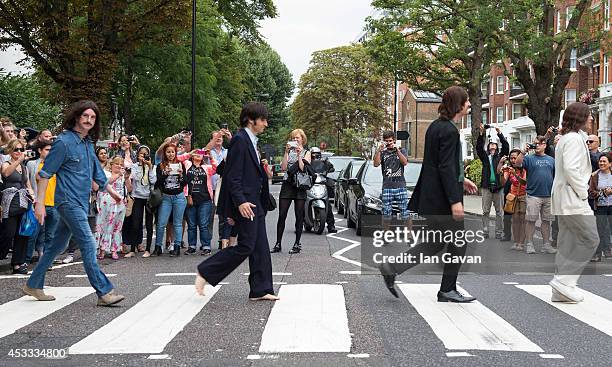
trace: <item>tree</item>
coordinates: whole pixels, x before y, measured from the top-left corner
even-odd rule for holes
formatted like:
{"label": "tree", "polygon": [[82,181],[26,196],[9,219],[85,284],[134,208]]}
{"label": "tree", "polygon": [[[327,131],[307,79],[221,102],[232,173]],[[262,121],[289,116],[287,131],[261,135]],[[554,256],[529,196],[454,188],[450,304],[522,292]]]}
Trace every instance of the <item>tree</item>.
{"label": "tree", "polygon": [[368,27],[373,34],[372,38],[366,44],[367,49],[382,70],[405,82],[412,88],[438,93],[453,85],[461,85],[467,89],[471,106],[473,147],[479,132],[479,127],[482,122],[481,84],[489,66],[498,55],[493,38],[486,30],[497,27],[502,21],[494,6],[487,5],[482,0],[458,0],[450,6],[444,1],[416,0],[399,1],[391,0],[375,0],[372,5],[382,10],[384,15],[381,19],[369,18]]}
{"label": "tree", "polygon": [[353,153],[353,148],[359,149],[359,153],[364,154],[372,147],[366,146],[353,134],[339,134],[345,131],[359,131],[361,136],[374,138],[379,137],[383,129],[388,126],[385,118],[386,78],[376,71],[374,63],[362,45],[352,45],[314,52],[308,71],[302,75],[299,84],[299,92],[292,106],[293,123],[295,127],[303,128],[309,137],[309,141],[315,143],[321,140],[335,143],[337,134],[342,135],[342,142],[336,148],[339,153],[349,154]]}
{"label": "tree", "polygon": [[0,116],[8,116],[19,127],[32,127],[39,130],[47,128],[54,129],[61,121],[61,111],[59,106],[49,103],[42,95],[41,85],[32,77],[0,74]]}
{"label": "tree", "polygon": [[570,61],[572,50],[577,47],[577,41],[584,32],[581,23],[591,4],[591,0],[577,0],[573,11],[568,12],[570,19],[566,19],[566,15],[557,21],[565,23],[565,27],[557,28],[554,20],[556,9],[552,1],[531,0],[499,0],[505,27],[490,30],[491,34],[495,37],[505,57],[512,63],[516,78],[523,87],[528,96],[527,106],[529,117],[534,121],[537,133],[543,136],[549,126],[557,126],[563,106],[564,90],[571,76]]}

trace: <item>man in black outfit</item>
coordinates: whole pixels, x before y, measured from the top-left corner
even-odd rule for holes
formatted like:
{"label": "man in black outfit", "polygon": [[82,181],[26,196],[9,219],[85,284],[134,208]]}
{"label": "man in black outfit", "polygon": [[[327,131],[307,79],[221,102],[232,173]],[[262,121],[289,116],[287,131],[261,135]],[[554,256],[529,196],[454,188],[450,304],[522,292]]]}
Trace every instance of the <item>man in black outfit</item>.
{"label": "man in black outfit", "polygon": [[[311,150],[311,166],[315,173],[323,174],[326,178],[329,173],[336,171],[335,170],[333,164],[327,159],[322,158],[321,150],[314,146]],[[328,233],[337,233],[337,229],[335,227],[335,219],[331,205],[331,201],[330,198],[333,198],[334,191],[333,186],[328,184],[329,178],[326,182],[326,188],[328,196],[327,207],[327,215],[326,220],[328,231]]]}
{"label": "man in black outfit", "polygon": [[[439,118],[431,123],[426,133],[424,155],[421,172],[409,204],[409,209],[426,218],[427,230],[462,231],[464,226],[463,190],[473,193],[477,191],[476,185],[468,179],[464,178],[464,171],[459,133],[455,123],[467,114],[470,107],[467,93],[462,87],[454,86],[446,89],[438,110]],[[418,264],[421,254],[431,256],[438,253],[444,249],[453,256],[463,256],[466,251],[466,244],[460,247],[451,242],[447,243],[442,241],[417,244],[405,253],[416,257],[416,261],[405,263],[383,263],[380,268],[387,288],[394,296],[399,297],[394,285],[396,276]],[[437,295],[438,302],[452,302],[467,303],[476,299],[462,295],[456,289],[456,282],[461,263],[445,263],[440,290]],[[438,240],[442,239],[434,236]]]}
{"label": "man in black outfit", "polygon": [[219,212],[230,219],[230,224],[238,226],[238,241],[236,246],[228,247],[201,263],[197,269],[195,284],[196,292],[203,296],[206,282],[215,286],[234,270],[248,257],[250,272],[249,278],[250,290],[249,299],[254,300],[279,300],[274,294],[272,279],[272,268],[266,229],[265,216],[270,207],[270,198],[267,175],[262,166],[256,149],[258,140],[257,135],[263,132],[267,126],[268,111],[263,104],[251,102],[243,108],[240,117],[241,129],[236,132],[231,141],[225,163],[218,207]]}

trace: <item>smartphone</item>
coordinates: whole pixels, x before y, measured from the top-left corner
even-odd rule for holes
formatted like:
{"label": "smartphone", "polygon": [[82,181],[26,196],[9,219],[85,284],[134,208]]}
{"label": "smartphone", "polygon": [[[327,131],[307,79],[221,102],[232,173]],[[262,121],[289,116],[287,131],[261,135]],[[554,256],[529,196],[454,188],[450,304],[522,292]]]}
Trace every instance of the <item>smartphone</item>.
{"label": "smartphone", "polygon": [[228,124],[227,123],[223,123],[222,125],[221,123],[221,129],[226,129],[228,128]]}
{"label": "smartphone", "polygon": [[194,153],[201,155],[208,155],[208,151],[205,149],[199,149]]}
{"label": "smartphone", "polygon": [[35,157],[35,152],[31,150],[26,150],[25,155],[26,159],[30,159]]}

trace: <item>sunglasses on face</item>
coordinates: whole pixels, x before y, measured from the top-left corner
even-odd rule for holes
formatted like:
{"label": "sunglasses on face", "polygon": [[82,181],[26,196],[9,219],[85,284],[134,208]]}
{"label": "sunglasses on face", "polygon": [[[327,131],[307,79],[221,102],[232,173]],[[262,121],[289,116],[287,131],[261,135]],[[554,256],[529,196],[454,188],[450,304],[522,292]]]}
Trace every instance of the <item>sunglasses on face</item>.
{"label": "sunglasses on face", "polygon": [[591,144],[595,142],[592,140],[587,140],[586,142],[587,144]]}
{"label": "sunglasses on face", "polygon": [[25,148],[17,148],[13,150],[15,151],[13,152],[25,152]]}

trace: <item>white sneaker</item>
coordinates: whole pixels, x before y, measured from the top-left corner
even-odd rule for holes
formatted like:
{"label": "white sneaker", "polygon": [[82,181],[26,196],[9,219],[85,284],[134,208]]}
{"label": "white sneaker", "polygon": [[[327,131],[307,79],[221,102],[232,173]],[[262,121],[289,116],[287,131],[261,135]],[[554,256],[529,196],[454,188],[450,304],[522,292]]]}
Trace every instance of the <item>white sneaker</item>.
{"label": "white sneaker", "polygon": [[74,257],[73,254],[68,254],[64,260],[61,262],[64,264],[68,264],[73,262],[74,261]]}
{"label": "white sneaker", "polygon": [[527,243],[525,246],[525,250],[527,254],[532,254],[536,253],[535,249],[533,245],[533,243]]}
{"label": "white sneaker", "polygon": [[584,296],[579,291],[577,287],[572,287],[564,284],[559,281],[554,277],[549,283],[553,290],[559,293],[561,295],[555,295],[553,291],[553,296],[555,299],[551,298],[551,301],[555,302],[559,302],[561,297],[566,302],[580,302],[584,300]]}
{"label": "white sneaker", "polygon": [[557,253],[557,249],[553,248],[550,243],[546,243],[542,246],[541,251],[543,253],[553,254]]}
{"label": "white sneaker", "polygon": [[513,250],[519,251],[523,249],[521,245],[520,247],[518,243],[514,243],[511,247],[510,249]]}

